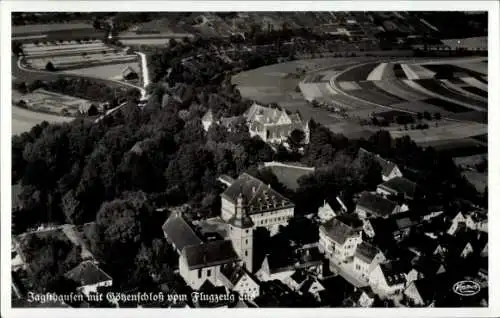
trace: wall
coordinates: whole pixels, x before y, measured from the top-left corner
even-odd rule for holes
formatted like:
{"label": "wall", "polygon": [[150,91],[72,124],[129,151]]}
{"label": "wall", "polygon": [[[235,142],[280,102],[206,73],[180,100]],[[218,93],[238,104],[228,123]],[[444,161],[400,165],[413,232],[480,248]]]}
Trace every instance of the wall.
{"label": "wall", "polygon": [[[217,286],[221,284],[219,280],[220,275],[220,266],[207,267],[199,269],[189,270],[185,258],[181,256],[179,259],[179,272],[188,285],[194,289],[198,289],[204,282],[207,279],[215,285]],[[210,270],[210,276],[208,275]],[[198,276],[200,272],[201,276]]]}

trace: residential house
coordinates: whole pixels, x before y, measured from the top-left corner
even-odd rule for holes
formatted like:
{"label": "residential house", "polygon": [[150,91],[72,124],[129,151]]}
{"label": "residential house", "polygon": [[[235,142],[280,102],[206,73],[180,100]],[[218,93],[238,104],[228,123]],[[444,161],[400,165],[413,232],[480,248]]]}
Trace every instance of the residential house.
{"label": "residential house", "polygon": [[336,217],[336,213],[335,212],[329,204],[325,200],[323,204],[318,210],[318,217],[322,223],[329,221],[335,217]]}
{"label": "residential house", "polygon": [[450,235],[455,235],[460,229],[461,224],[470,229],[484,232],[488,232],[487,212],[483,211],[475,211],[468,213],[462,212],[458,212],[452,220],[449,228],[447,232]]}
{"label": "residential house", "polygon": [[381,176],[383,181],[387,181],[393,178],[398,177],[402,177],[403,175],[401,171],[398,166],[394,163],[381,157],[381,156],[368,151],[361,147],[358,152],[358,158],[362,160],[364,158],[373,159],[378,163],[381,168]]}
{"label": "residential house", "polygon": [[424,279],[431,279],[438,275],[446,272],[446,268],[440,259],[432,256],[421,256],[415,260],[412,265],[407,277],[408,283],[417,280]]}
{"label": "residential house", "polygon": [[[227,294],[225,287],[219,285],[215,285],[208,279],[201,284],[197,293],[196,292],[191,294],[192,301],[195,308],[229,308],[230,305],[233,305],[233,302],[229,297],[225,298],[218,296]],[[219,301],[215,301],[212,299],[219,299]]]}
{"label": "residential house", "polygon": [[318,301],[321,301],[321,297],[320,296],[321,292],[325,290],[325,287],[319,282],[317,278],[309,276],[310,277],[307,277],[305,281],[303,281],[299,288],[299,292],[301,295],[310,294]]}
{"label": "residential house", "polygon": [[217,182],[218,181],[223,184],[227,187],[231,186],[234,182],[235,180],[231,177],[227,175],[221,175],[217,178]]}
{"label": "residential house", "polygon": [[242,173],[221,195],[221,216],[224,221],[228,221],[231,217],[235,215],[238,198],[242,197],[242,209],[249,215],[255,227],[264,227],[270,231],[272,235],[276,234],[280,225],[285,226],[288,224],[288,220],[293,217],[295,205],[288,199],[258,179],[246,173]]}
{"label": "residential house", "polygon": [[77,290],[87,296],[91,293],[97,292],[97,288],[102,287],[107,287],[112,286],[113,282],[112,278],[95,264],[93,261],[83,261],[78,265],[74,268],[67,272],[64,276],[68,279],[78,284]]}
{"label": "residential house", "polygon": [[290,135],[294,130],[300,130],[304,132],[305,138],[304,142],[306,145],[309,141],[309,122],[304,122],[299,113],[289,114],[284,109],[267,107],[254,103],[244,114],[249,128],[250,136],[258,136],[266,142],[275,143],[280,143],[286,141]]}
{"label": "residential house", "polygon": [[362,241],[362,223],[360,220],[339,216],[321,225],[319,229],[319,249],[330,261],[337,262],[343,262],[353,257],[357,247]]}
{"label": "residential house", "polygon": [[365,191],[363,192],[358,200],[356,207],[355,212],[361,219],[373,217],[379,217],[386,218],[401,211],[401,207],[397,203],[383,197],[383,196],[373,193]]}
{"label": "residential house", "polygon": [[304,281],[308,278],[308,275],[306,271],[302,270],[296,270],[289,278],[288,277],[284,283],[288,285],[291,289],[296,291],[300,289],[300,287]]}
{"label": "residential house", "polygon": [[370,286],[366,286],[364,287],[358,288],[355,290],[353,299],[355,303],[356,306],[363,307],[365,308],[372,307],[374,303],[377,296],[375,294]]}
{"label": "residential house", "polygon": [[165,237],[168,243],[172,245],[179,255],[182,253],[183,249],[189,246],[194,246],[199,245],[203,243],[203,241],[190,223],[187,222],[180,212],[176,211],[171,213],[162,227]]}
{"label": "residential house", "polygon": [[354,256],[354,272],[363,280],[368,281],[371,273],[375,268],[379,264],[385,261],[385,257],[381,251],[377,248],[366,242],[361,242],[357,247]]}
{"label": "residential house", "polygon": [[284,282],[288,281],[290,276],[294,275],[295,269],[295,262],[294,258],[284,257],[281,255],[271,254],[267,254],[262,263],[261,267],[256,273],[256,277],[261,281],[269,281],[278,280]]}
{"label": "residential house", "polygon": [[220,280],[220,268],[225,265],[235,263],[239,261],[239,257],[234,250],[232,242],[228,240],[221,241],[215,241],[194,245],[187,246],[183,248],[179,260],[179,272],[189,286],[196,290],[207,280],[208,280],[215,285],[221,285]]}
{"label": "residential house", "polygon": [[376,192],[384,196],[384,197],[393,196],[400,197],[406,200],[413,200],[415,194],[416,188],[416,183],[407,179],[403,177],[398,176],[390,179],[378,185]]}
{"label": "residential house", "polygon": [[404,290],[406,285],[407,277],[408,270],[406,265],[401,261],[388,261],[377,265],[374,270],[370,273],[369,282],[370,285],[374,291],[376,293],[383,297],[397,294],[401,294]]}
{"label": "residential house", "polygon": [[220,270],[221,274],[219,278],[220,282],[230,291],[236,292],[241,296],[242,296],[246,299],[253,299],[259,296],[260,292],[260,287],[258,279],[254,276],[243,266],[236,264],[227,264],[222,266]]}
{"label": "residential house", "polygon": [[420,279],[416,280],[413,280],[404,291],[404,294],[408,301],[408,304],[413,307],[415,306],[428,307],[434,307],[436,299],[436,293],[437,293],[435,285],[437,281],[430,279]]}

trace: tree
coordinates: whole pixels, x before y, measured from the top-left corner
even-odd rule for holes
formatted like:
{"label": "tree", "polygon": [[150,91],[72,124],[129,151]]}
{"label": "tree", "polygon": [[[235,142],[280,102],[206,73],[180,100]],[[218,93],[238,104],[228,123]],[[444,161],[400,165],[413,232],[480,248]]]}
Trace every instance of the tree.
{"label": "tree", "polygon": [[424,111],[423,115],[424,119],[429,120],[433,119],[432,118],[431,114],[427,111]]}
{"label": "tree", "polygon": [[423,115],[420,111],[419,113],[418,111],[417,116],[418,121],[421,121],[423,119]]}
{"label": "tree", "polygon": [[48,71],[51,71],[52,72],[56,70],[56,69],[51,61],[49,61],[46,65],[45,69]]}
{"label": "tree", "polygon": [[441,119],[441,113],[437,112],[434,114],[434,119],[437,121]]}
{"label": "tree", "polygon": [[296,150],[304,145],[305,137],[306,137],[304,131],[299,129],[294,129],[290,134],[288,141],[291,147]]}

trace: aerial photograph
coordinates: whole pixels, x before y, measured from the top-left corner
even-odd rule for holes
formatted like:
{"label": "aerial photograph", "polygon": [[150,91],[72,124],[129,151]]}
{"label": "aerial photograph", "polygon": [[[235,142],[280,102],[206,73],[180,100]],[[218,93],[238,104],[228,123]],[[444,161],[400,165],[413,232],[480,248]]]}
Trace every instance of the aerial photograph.
{"label": "aerial photograph", "polygon": [[244,12],[11,12],[12,141],[11,308],[344,308],[489,307],[488,250],[488,12],[484,11],[253,11]]}

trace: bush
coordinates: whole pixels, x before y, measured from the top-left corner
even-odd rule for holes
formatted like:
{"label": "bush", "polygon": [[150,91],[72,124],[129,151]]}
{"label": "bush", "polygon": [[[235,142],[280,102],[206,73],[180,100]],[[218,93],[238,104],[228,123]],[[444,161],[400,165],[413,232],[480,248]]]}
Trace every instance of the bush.
{"label": "bush", "polygon": [[49,61],[46,65],[45,69],[48,71],[51,71],[52,72],[56,70],[56,69],[53,64],[53,63]]}

